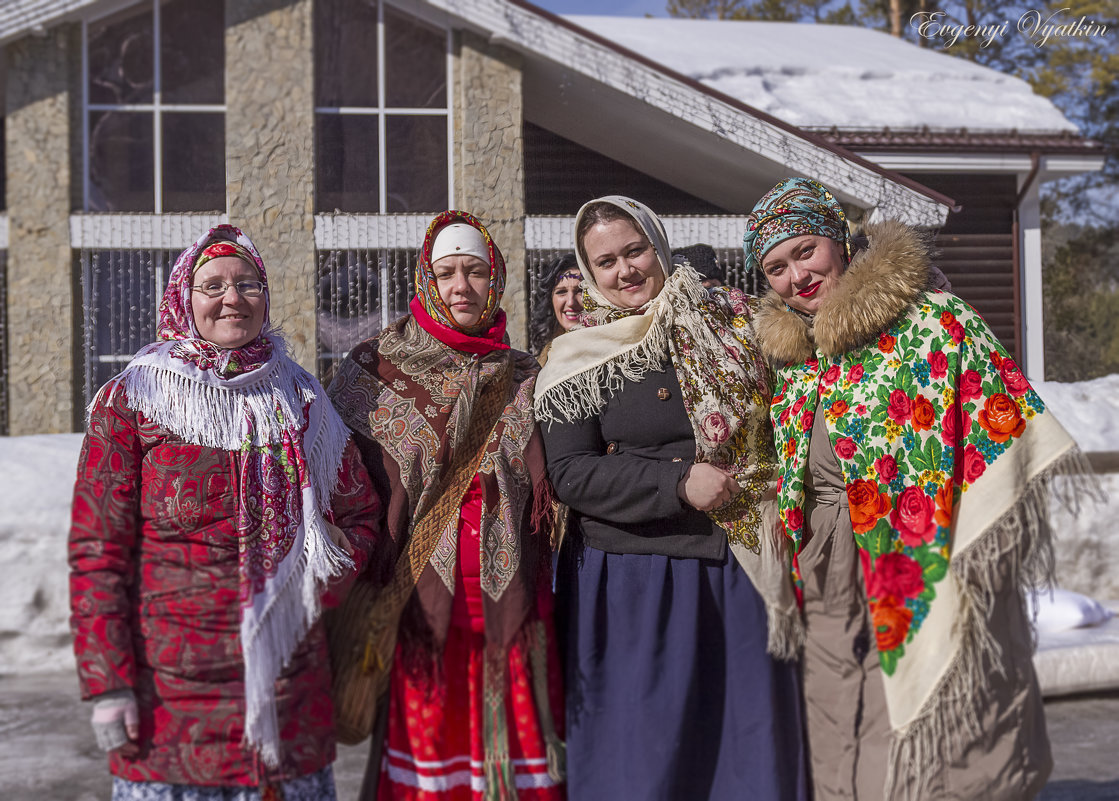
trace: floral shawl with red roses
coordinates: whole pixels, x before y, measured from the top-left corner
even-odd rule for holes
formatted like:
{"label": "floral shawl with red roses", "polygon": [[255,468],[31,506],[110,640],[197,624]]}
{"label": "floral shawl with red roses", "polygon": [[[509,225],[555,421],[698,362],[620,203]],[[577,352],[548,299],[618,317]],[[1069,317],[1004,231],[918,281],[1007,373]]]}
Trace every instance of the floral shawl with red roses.
{"label": "floral shawl with red roses", "polygon": [[926,289],[928,263],[923,242],[902,225],[888,222],[871,230],[871,249],[858,256],[812,320],[792,312],[771,292],[756,321],[763,349],[776,362],[777,380],[771,411],[782,468],[779,505],[781,522],[796,552],[806,543],[804,477],[814,419],[821,414],[846,483],[851,521],[861,557],[870,614],[881,662],[894,741],[891,765],[934,772],[947,740],[978,733],[979,722],[966,710],[985,680],[978,672],[983,649],[998,648],[984,635],[989,598],[1003,587],[1046,582],[1052,569],[1052,543],[1047,521],[1047,479],[1059,470],[1072,471],[1079,452],[985,322],[966,302],[948,293]]}

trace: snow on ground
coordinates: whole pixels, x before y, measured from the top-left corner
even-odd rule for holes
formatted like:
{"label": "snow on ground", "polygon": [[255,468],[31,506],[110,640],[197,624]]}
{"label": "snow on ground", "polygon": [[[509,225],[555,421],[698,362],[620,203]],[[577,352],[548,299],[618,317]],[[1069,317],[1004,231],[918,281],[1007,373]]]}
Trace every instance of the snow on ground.
{"label": "snow on ground", "polygon": [[[73,670],[69,631],[66,545],[73,480],[82,437],[76,434],[0,438],[0,563],[5,566],[4,582],[0,582],[0,675],[56,672]],[[1058,579],[1061,586],[1098,598],[1119,599],[1119,473],[1100,477],[1108,500],[1101,506],[1090,507],[1076,520],[1063,519],[1058,528]],[[1038,383],[1037,390],[1085,451],[1119,451],[1119,374],[1078,384]]]}
{"label": "snow on ground", "polygon": [[0,674],[72,669],[73,659],[70,647],[66,547],[72,491],[82,436],[77,434],[0,437],[0,564],[4,565],[4,579],[0,584]]}
{"label": "snow on ground", "polygon": [[879,31],[851,26],[788,23],[591,16],[565,16],[571,22],[751,106],[798,126],[832,128],[956,129],[1036,132],[1077,131],[1050,101],[1036,94],[1024,80],[942,52],[945,42],[937,38],[924,48]]}
{"label": "snow on ground", "polygon": [[1119,373],[1089,381],[1073,383],[1045,382],[1032,382],[1035,388],[1044,401],[1055,413],[1066,429],[1085,452],[1119,451]]}

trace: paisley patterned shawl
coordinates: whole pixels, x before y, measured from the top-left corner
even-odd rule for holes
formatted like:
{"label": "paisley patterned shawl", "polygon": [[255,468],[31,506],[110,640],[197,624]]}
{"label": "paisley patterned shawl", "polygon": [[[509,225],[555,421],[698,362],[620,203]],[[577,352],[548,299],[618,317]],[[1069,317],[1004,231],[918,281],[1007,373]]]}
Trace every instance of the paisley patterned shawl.
{"label": "paisley patterned shawl", "polygon": [[[497,310],[488,329],[467,338],[461,329],[449,329],[427,314],[425,306],[413,300],[412,313],[397,320],[376,337],[358,345],[341,367],[329,390],[335,406],[354,433],[370,465],[374,480],[389,500],[387,526],[399,551],[404,548],[415,521],[429,510],[448,485],[450,464],[469,426],[476,398],[495,382],[505,382],[507,404],[488,442],[478,475],[483,496],[481,523],[481,580],[487,641],[505,647],[534,610],[537,581],[549,555],[551,493],[546,478],[542,443],[532,418],[531,401],[538,366],[532,357],[491,336],[504,331],[504,314]],[[416,595],[437,646],[443,643],[450,621],[458,546],[457,517],[449,525],[416,586]],[[436,219],[466,221],[480,227],[474,218],[453,211]],[[437,226],[432,225],[425,240],[420,269],[426,261]]]}
{"label": "paisley patterned shawl", "polygon": [[142,348],[122,373],[103,387],[90,407],[123,390],[130,408],[190,443],[238,453],[239,468],[237,519],[241,612],[240,635],[245,667],[246,741],[258,749],[268,765],[278,764],[280,744],[273,686],[283,667],[320,612],[320,592],[326,582],[354,563],[329,537],[325,522],[349,432],[328,402],[318,381],[289,358],[282,338],[269,322],[267,308],[261,334],[240,348],[224,349],[199,337],[190,301],[195,265],[203,251],[213,243],[228,242],[236,256],[253,263],[267,286],[267,272],[254,244],[237,228],[224,224],[210,230],[180,255],[172,270],[159,309],[158,340]]}
{"label": "paisley patterned shawl", "polygon": [[899,223],[884,223],[870,229],[870,250],[859,254],[818,311],[812,328],[770,292],[757,319],[762,345],[779,366],[771,412],[782,462],[779,519],[798,551],[806,539],[804,474],[814,417],[823,414],[832,448],[845,477],[851,518],[866,580],[867,600],[883,671],[890,719],[895,735],[890,770],[933,773],[942,765],[947,744],[979,733],[973,705],[986,683],[980,667],[984,650],[995,648],[985,631],[990,598],[1002,588],[1046,582],[1052,569],[1052,543],[1047,521],[1047,479],[1056,473],[1081,471],[1079,452],[982,319],[962,299],[936,290],[925,290],[929,265],[922,240]]}
{"label": "paisley patterned shawl", "polygon": [[776,471],[776,458],[767,421],[770,374],[756,344],[751,325],[751,298],[732,288],[705,289],[697,272],[686,261],[674,269],[668,239],[660,219],[643,204],[625,197],[611,196],[597,199],[618,206],[632,218],[653,245],[666,280],[658,296],[637,310],[612,306],[598,288],[589,265],[577,254],[585,290],[583,326],[556,339],[539,379],[534,402],[537,419],[543,422],[584,419],[598,414],[610,394],[620,389],[626,380],[640,381],[648,370],[662,370],[669,359],[677,373],[697,447],[696,459],[729,470],[742,490],[730,503],[707,514],[727,532],[730,546],[766,601],[770,628],[770,652],[791,657],[800,634],[793,596],[782,577],[783,547],[773,531],[773,481]]}

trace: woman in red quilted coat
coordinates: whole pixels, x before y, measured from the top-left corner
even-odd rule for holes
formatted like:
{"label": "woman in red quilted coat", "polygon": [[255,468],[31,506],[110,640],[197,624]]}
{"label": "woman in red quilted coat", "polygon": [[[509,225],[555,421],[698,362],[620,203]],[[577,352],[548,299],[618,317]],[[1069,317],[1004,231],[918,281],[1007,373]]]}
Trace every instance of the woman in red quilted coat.
{"label": "woman in red quilted coat", "polygon": [[371,552],[380,507],[357,450],[317,380],[289,358],[283,340],[269,324],[267,274],[255,247],[237,228],[219,225],[183,253],[174,266],[159,309],[158,340],[142,349],[123,372],[103,387],[89,409],[88,431],[79,462],[70,532],[71,618],[82,697],[94,700],[93,725],[100,745],[108,750],[114,801],[335,799],[331,764],[335,757],[326,644],[319,614],[323,600],[361,570]]}

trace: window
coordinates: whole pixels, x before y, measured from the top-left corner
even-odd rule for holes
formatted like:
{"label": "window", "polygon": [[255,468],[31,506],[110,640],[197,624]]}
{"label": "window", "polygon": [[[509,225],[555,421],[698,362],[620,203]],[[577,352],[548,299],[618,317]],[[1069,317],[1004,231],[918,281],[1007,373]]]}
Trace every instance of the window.
{"label": "window", "polygon": [[324,385],[329,385],[340,362],[354,345],[376,334],[391,321],[407,312],[413,290],[412,279],[417,259],[417,250],[373,248],[320,251],[318,271],[318,374]]}
{"label": "window", "polygon": [[86,24],[84,39],[85,122],[84,133],[84,208],[89,211],[158,213],[225,209],[224,0],[147,0]]}
{"label": "window", "polygon": [[79,257],[83,280],[85,363],[85,397],[87,404],[103,384],[123,369],[139,348],[155,340],[157,304],[178,251],[114,250],[81,253]]}
{"label": "window", "polygon": [[317,0],[315,4],[315,90],[316,210],[323,212],[383,213],[436,212],[448,207],[450,195],[449,145],[448,34],[377,0]]}
{"label": "window", "polygon": [[89,403],[97,389],[123,368],[139,348],[155,340],[158,320],[158,306],[171,269],[182,251],[210,228],[226,220],[219,214],[97,214],[75,214],[71,218],[71,243],[81,281],[83,318],[82,333],[85,404]]}

